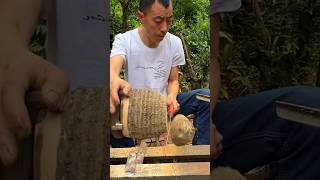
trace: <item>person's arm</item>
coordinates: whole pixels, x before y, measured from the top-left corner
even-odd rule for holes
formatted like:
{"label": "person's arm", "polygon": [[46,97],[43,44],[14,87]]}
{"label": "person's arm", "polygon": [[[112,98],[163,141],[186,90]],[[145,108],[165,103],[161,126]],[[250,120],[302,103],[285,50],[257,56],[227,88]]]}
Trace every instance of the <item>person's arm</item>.
{"label": "person's arm", "polygon": [[11,40],[6,43],[11,43],[16,45],[20,45],[27,49],[29,42],[31,38],[39,17],[42,5],[42,0],[19,1],[17,0],[0,0],[0,19],[1,27],[0,32],[1,40]]}
{"label": "person's arm", "polygon": [[219,27],[219,17],[218,15],[214,15],[212,16],[211,17],[211,33],[210,31],[211,39],[211,49],[210,51],[211,55],[210,70],[211,68],[210,75],[210,83],[211,95],[212,97],[210,103],[211,101],[211,120],[212,118],[211,127],[211,131],[213,135],[211,139],[211,146],[212,144],[211,153],[213,158],[216,159],[222,152],[222,138],[221,134],[217,131],[214,122],[215,124],[215,111],[217,103],[219,97],[219,93],[221,85],[220,72],[220,66],[218,60],[218,55],[219,37],[218,33]]}
{"label": "person's arm", "polygon": [[128,60],[126,56],[127,54],[127,49],[130,48],[126,46],[128,41],[125,34],[119,34],[115,36],[111,51],[110,60],[110,114],[114,114],[116,110],[116,107],[120,104],[120,100],[119,95],[120,94],[127,96],[129,96],[131,89],[131,88],[130,84],[126,81],[120,78],[120,74],[123,64]]}
{"label": "person's arm", "polygon": [[125,81],[120,78],[120,73],[124,62],[124,58],[121,56],[116,55],[116,56],[111,57],[110,62],[110,113],[113,114],[116,110],[116,106],[119,105],[120,102],[119,93],[128,96],[131,90],[131,87],[129,83]]}
{"label": "person's arm", "polygon": [[51,110],[57,110],[61,108],[65,94],[68,90],[68,79],[64,72],[49,63],[42,58],[32,53],[28,50],[28,46],[37,23],[42,5],[42,0],[36,0],[22,1],[14,0],[0,0],[0,21],[1,25],[0,32],[0,151],[0,157],[1,161],[4,165],[8,165],[14,163],[17,157],[17,144],[19,140],[27,137],[31,131],[31,123],[25,103],[25,96],[27,91],[32,90],[41,92],[47,106]]}
{"label": "person's arm", "polygon": [[173,103],[174,108],[174,112],[172,113],[176,113],[179,109],[180,108],[178,103],[177,100],[177,96],[179,92],[179,68],[177,67],[172,67],[170,73],[168,83],[167,93],[168,95],[168,104]]}

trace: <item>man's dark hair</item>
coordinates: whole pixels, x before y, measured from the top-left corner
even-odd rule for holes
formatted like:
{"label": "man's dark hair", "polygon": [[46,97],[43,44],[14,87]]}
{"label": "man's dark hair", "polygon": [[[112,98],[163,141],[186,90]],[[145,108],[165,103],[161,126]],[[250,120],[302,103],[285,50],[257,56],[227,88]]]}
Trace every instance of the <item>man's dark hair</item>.
{"label": "man's dark hair", "polygon": [[156,1],[157,1],[161,4],[166,8],[168,8],[170,4],[170,1],[172,0],[140,0],[139,7],[139,11],[143,12],[145,15],[147,12],[155,2]]}

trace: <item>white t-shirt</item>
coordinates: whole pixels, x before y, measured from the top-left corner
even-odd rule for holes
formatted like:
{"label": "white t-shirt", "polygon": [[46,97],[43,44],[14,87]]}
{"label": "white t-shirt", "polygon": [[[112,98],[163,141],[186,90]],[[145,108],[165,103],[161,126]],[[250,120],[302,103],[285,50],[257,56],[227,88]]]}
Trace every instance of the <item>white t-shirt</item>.
{"label": "white t-shirt", "polygon": [[125,33],[116,35],[111,52],[110,58],[116,55],[122,56],[125,60],[125,63],[127,75],[127,80],[131,85],[133,89],[144,88],[154,90],[159,92],[163,95],[167,95],[167,91],[168,81],[170,73],[171,68],[174,67],[185,64],[185,58],[182,43],[180,38],[168,32],[164,38],[159,44],[157,48],[150,48],[145,45],[139,36],[138,29],[134,29]]}
{"label": "white t-shirt", "polygon": [[107,65],[106,61],[107,57],[109,42],[107,19],[107,2],[99,0],[44,0],[44,14],[48,21],[48,60],[66,72],[70,79],[70,88],[73,89],[80,87],[99,87],[107,85],[107,79],[106,75]]}

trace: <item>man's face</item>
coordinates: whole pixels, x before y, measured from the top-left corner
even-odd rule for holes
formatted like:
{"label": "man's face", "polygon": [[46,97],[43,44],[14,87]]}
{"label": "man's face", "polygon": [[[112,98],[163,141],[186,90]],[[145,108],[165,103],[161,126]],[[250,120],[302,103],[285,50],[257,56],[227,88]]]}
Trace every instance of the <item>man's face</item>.
{"label": "man's face", "polygon": [[170,1],[170,5],[166,8],[156,0],[155,2],[146,13],[144,13],[139,11],[139,18],[143,24],[144,26],[145,31],[148,37],[149,38],[158,43],[163,39],[167,32],[168,32],[172,17],[173,13],[172,3]]}

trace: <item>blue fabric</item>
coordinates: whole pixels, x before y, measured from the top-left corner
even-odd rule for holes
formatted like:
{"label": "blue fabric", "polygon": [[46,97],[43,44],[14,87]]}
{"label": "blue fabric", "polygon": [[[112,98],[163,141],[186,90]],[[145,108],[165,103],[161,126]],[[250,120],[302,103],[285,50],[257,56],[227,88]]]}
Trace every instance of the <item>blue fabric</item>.
{"label": "blue fabric", "polygon": [[177,100],[180,105],[180,110],[177,114],[182,114],[186,116],[192,114],[196,115],[195,116],[193,123],[196,130],[195,136],[192,143],[194,145],[205,145],[205,144],[209,145],[210,143],[210,103],[205,101],[199,100],[196,98],[196,94],[210,95],[210,90],[208,89],[196,89],[198,90],[193,90],[188,92],[179,94],[177,98]]}
{"label": "blue fabric", "polygon": [[320,174],[319,170],[320,164],[320,129],[315,127],[304,125],[279,118],[276,114],[275,107],[275,101],[280,100],[317,108],[320,108],[320,88],[316,87],[300,86],[294,86],[272,90],[253,95],[238,98],[218,104],[215,115],[217,128],[224,138],[224,144],[223,154],[213,164],[220,165],[230,166],[244,173],[258,166],[270,164],[273,173],[272,179],[286,180],[305,179],[320,179]]}
{"label": "blue fabric", "polygon": [[135,144],[133,140],[134,139],[129,138],[125,138],[127,137],[121,139],[117,139],[113,137],[111,133],[110,134],[110,143],[113,149],[114,148],[118,148],[133,147],[135,146]]}

